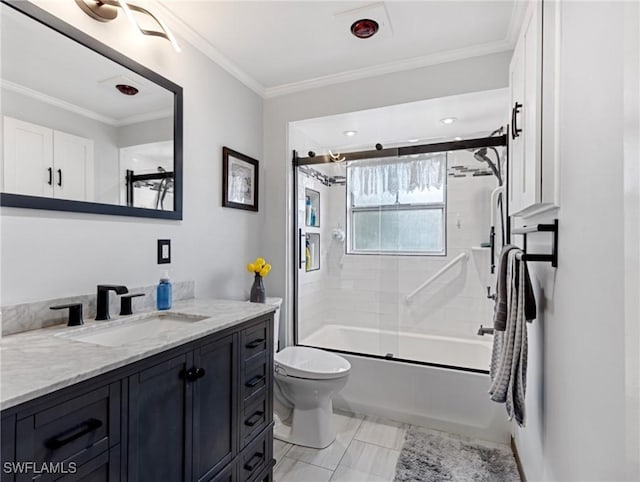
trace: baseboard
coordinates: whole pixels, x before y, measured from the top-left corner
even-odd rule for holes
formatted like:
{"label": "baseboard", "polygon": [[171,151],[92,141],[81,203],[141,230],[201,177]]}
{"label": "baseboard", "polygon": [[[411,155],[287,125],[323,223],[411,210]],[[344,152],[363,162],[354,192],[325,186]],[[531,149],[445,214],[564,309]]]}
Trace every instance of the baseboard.
{"label": "baseboard", "polygon": [[508,426],[504,431],[493,429],[489,427],[476,427],[458,423],[448,420],[432,418],[421,414],[411,413],[405,410],[395,410],[383,407],[365,404],[344,399],[339,393],[333,398],[333,407],[336,409],[356,414],[380,417],[391,420],[404,423],[442,431],[499,444],[506,446],[509,442],[509,437]]}
{"label": "baseboard", "polygon": [[510,439],[510,446],[516,462],[517,468],[520,478],[521,482],[527,482],[527,481],[521,461],[514,438],[512,436]]}

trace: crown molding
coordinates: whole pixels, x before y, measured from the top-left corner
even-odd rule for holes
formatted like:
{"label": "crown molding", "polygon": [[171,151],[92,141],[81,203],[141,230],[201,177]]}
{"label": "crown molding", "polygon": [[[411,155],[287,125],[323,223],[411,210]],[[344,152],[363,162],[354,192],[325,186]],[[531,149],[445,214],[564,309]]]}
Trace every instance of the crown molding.
{"label": "crown molding", "polygon": [[117,119],[107,116],[98,113],[41,92],[4,79],[0,79],[0,84],[3,89],[20,94],[33,99],[73,113],[115,127],[121,127],[142,122],[161,119],[172,116],[173,114],[172,110],[165,109],[141,114],[137,114],[121,119]]}
{"label": "crown molding", "polygon": [[270,87],[264,86],[227,57],[174,13],[170,7],[170,2],[158,0],[148,0],[151,6],[162,12],[162,17],[172,30],[234,77],[263,98],[271,98],[311,89],[398,72],[496,53],[508,51],[513,49],[519,32],[519,28],[526,10],[526,2],[515,1],[505,38],[501,40],[473,46],[372,66]]}
{"label": "crown molding", "polygon": [[147,2],[154,8],[162,12],[162,18],[168,25],[172,32],[177,33],[189,43],[246,86],[262,97],[264,97],[265,87],[223,54],[209,42],[192,28],[178,17],[169,7],[166,3],[162,3],[156,0]]}
{"label": "crown molding", "polygon": [[264,98],[270,98],[330,85],[404,71],[460,60],[512,50],[513,46],[507,39],[494,42],[486,43],[465,48],[452,50],[378,65],[305,80],[297,82],[266,88]]}
{"label": "crown molding", "polygon": [[106,116],[76,105],[48,95],[41,92],[1,78],[0,83],[2,88],[25,96],[36,100],[71,112],[109,125],[116,126],[118,121],[110,117]]}

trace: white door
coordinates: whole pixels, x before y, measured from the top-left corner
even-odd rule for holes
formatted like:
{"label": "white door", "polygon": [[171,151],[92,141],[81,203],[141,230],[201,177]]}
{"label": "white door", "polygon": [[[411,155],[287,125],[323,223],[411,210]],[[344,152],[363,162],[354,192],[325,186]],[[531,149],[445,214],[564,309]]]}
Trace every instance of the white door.
{"label": "white door", "polygon": [[26,195],[51,197],[53,193],[53,133],[52,129],[4,116],[4,153],[2,179],[2,192]]}
{"label": "white door", "polygon": [[94,201],[94,189],[95,185],[94,172],[94,149],[93,140],[80,137],[54,130],[54,198],[84,201]]}

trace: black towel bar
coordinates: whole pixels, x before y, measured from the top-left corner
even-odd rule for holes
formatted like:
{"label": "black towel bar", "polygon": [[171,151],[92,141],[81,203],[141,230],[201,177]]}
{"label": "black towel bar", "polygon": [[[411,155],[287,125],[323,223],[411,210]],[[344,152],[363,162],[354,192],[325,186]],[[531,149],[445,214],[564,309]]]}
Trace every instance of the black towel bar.
{"label": "black towel bar", "polygon": [[[555,219],[552,224],[540,224],[512,229],[511,234],[524,235],[524,243],[522,259],[526,261],[532,261],[551,262],[553,267],[557,267],[558,263],[558,219]],[[527,235],[536,232],[553,232],[553,239],[552,254],[541,254],[527,253]]]}

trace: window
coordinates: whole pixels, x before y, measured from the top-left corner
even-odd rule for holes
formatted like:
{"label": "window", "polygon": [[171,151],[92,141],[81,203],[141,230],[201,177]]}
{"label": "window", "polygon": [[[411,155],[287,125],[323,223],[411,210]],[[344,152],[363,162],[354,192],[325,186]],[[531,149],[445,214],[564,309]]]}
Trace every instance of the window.
{"label": "window", "polygon": [[418,158],[400,158],[365,161],[359,161],[347,167],[347,252],[351,254],[439,255],[446,254],[445,238],[446,214],[446,153],[422,155]]}

